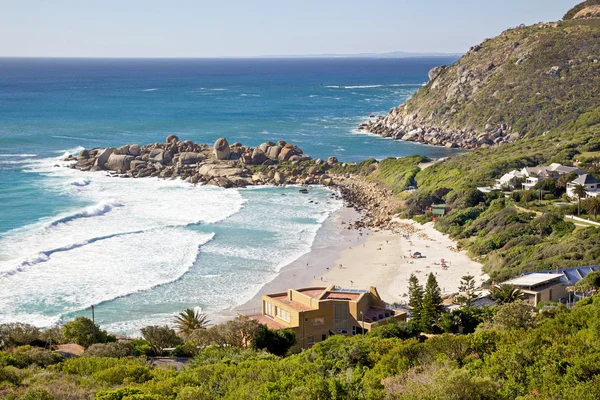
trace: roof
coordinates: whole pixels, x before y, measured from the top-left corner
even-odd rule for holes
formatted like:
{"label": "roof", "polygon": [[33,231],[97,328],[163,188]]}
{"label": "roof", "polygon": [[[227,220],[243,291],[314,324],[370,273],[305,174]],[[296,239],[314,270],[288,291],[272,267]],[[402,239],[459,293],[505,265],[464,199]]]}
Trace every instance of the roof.
{"label": "roof", "polygon": [[588,174],[584,174],[582,175],[581,175],[577,178],[570,182],[570,183],[575,184],[582,184],[580,185],[591,184],[600,183],[600,180],[599,180]]}
{"label": "roof", "polygon": [[435,208],[445,208],[448,206],[445,204],[434,204],[430,207]]}
{"label": "roof", "polygon": [[563,274],[557,273],[545,273],[531,273],[509,281],[503,282],[503,284],[506,284],[518,286],[530,286],[542,284],[554,280],[558,278],[562,278]]}
{"label": "roof", "polygon": [[308,311],[314,309],[310,307],[293,300],[289,300],[287,293],[283,293],[285,294],[281,294],[269,295],[267,296],[298,311]]}
{"label": "roof", "polygon": [[596,272],[600,271],[600,265],[593,266],[587,266],[572,268],[568,268],[549,271],[542,271],[538,274],[562,274],[561,282],[566,282],[571,284],[575,284],[581,280],[591,272]]}
{"label": "roof", "polygon": [[248,316],[249,318],[258,322],[258,323],[266,325],[269,329],[283,329],[287,327],[281,324],[280,324],[271,318],[268,317],[261,314],[254,314],[256,315],[252,315]]}
{"label": "roof", "polygon": [[506,181],[510,180],[514,178],[522,177],[523,176],[521,172],[522,171],[515,170],[513,170],[509,172],[504,174],[500,179],[502,181]]}
{"label": "roof", "polygon": [[576,167],[564,166],[560,164],[551,164],[548,168],[549,170],[554,171],[561,173],[566,174],[573,172],[580,174],[584,174],[584,171]]}
{"label": "roof", "polygon": [[322,300],[346,300],[355,301],[359,299],[362,294],[363,293],[357,293],[335,292],[327,292],[322,298]]}
{"label": "roof", "polygon": [[326,289],[326,288],[322,287],[324,288],[311,288],[299,289],[296,291],[302,294],[315,299],[319,299],[323,293]]}

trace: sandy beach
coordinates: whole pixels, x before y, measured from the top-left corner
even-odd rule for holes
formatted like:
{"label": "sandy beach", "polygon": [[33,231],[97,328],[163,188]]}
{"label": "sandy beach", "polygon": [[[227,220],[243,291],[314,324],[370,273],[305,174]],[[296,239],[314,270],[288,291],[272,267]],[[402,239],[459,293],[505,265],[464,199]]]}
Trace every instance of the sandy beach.
{"label": "sandy beach", "polygon": [[[334,267],[329,269],[323,276],[323,283],[334,284],[345,287],[357,287],[364,288],[375,286],[385,301],[392,303],[402,303],[407,301],[409,276],[414,273],[424,285],[430,272],[435,274],[443,294],[457,293],[462,275],[474,275],[478,284],[488,279],[481,269],[481,264],[469,259],[465,252],[457,252],[455,243],[447,236],[435,230],[432,222],[422,225],[410,220],[401,220],[400,223],[406,224],[407,230],[415,232],[407,235],[388,231],[370,232],[365,241],[361,244],[347,248],[341,251]],[[312,285],[321,285],[321,277],[313,280]],[[424,258],[411,258],[414,253],[420,253]],[[442,265],[442,259],[446,265],[445,269]]]}

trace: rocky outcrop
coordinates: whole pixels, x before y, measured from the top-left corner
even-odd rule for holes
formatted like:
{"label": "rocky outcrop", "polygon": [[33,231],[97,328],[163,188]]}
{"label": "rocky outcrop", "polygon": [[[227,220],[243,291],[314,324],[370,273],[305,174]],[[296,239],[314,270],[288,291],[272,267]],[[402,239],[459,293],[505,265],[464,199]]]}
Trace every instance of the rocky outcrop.
{"label": "rocky outcrop", "polygon": [[[183,179],[194,184],[207,184],[223,187],[243,187],[254,185],[273,184],[277,185],[290,184],[313,184],[334,185],[333,179],[323,174],[331,166],[322,162],[318,165],[297,146],[280,140],[277,144],[268,141],[253,149],[236,142],[230,146],[225,138],[221,138],[212,146],[197,144],[189,140],[181,141],[175,136],[171,134],[164,143],[158,143],[142,146],[136,144],[126,145],[116,148],[82,150],[76,157],[72,156],[67,159],[74,162],[70,167],[86,171],[108,171],[115,176],[131,178],[156,177],[166,179]],[[264,150],[272,156],[268,157]],[[252,170],[260,167],[260,171]]]}

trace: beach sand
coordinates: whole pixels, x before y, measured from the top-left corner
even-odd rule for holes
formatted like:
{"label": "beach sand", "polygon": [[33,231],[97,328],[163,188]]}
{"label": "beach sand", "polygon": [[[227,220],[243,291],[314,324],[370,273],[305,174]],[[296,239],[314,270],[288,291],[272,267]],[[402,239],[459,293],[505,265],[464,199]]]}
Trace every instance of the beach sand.
{"label": "beach sand", "polygon": [[[384,300],[390,303],[406,303],[408,299],[408,279],[413,272],[422,284],[425,284],[429,273],[434,272],[442,293],[447,295],[457,292],[462,276],[473,275],[479,285],[489,278],[481,271],[481,264],[471,260],[465,253],[457,251],[455,242],[445,235],[435,230],[432,222],[422,225],[410,220],[400,220],[414,231],[407,239],[404,235],[387,231],[371,232],[364,243],[341,251],[334,267],[327,272],[323,279],[326,284],[334,284],[345,287],[367,288],[371,286],[375,286]],[[425,258],[410,258],[415,252],[420,252]],[[320,278],[312,281],[315,286],[320,283]],[[447,265],[447,269],[442,268],[442,258]]]}
{"label": "beach sand", "polygon": [[[413,272],[424,286],[429,272],[435,273],[440,288],[444,294],[456,293],[462,276],[473,275],[479,285],[489,278],[481,271],[481,264],[469,259],[465,252],[457,252],[455,243],[447,236],[435,230],[432,223],[421,225],[411,220],[397,220],[406,227],[405,231],[410,233],[408,240],[402,233],[387,231],[376,231],[347,229],[350,222],[358,218],[359,214],[352,209],[343,208],[331,216],[320,231],[310,252],[284,268],[274,280],[266,284],[253,299],[231,311],[246,314],[260,313],[260,298],[263,294],[285,291],[290,288],[337,285],[342,287],[367,289],[371,286],[375,286],[385,302],[405,304],[408,299],[408,279]],[[416,252],[420,252],[425,258],[410,258]],[[447,269],[443,269],[441,265],[442,258],[447,265]]]}

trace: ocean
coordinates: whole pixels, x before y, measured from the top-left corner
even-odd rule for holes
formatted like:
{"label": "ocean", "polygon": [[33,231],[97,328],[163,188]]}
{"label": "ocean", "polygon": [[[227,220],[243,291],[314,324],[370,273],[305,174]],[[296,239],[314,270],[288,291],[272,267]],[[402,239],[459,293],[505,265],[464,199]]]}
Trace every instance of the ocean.
{"label": "ocean", "polygon": [[145,179],[120,179],[58,167],[61,157],[89,148],[163,142],[168,135],[176,134],[180,139],[212,144],[219,136],[254,147],[265,141],[284,140],[297,145],[314,158],[334,156],[343,161],[359,161],[368,157],[383,158],[419,154],[437,158],[457,154],[457,150],[389,140],[357,131],[357,125],[371,114],[382,114],[405,100],[427,81],[427,72],[434,66],[453,63],[455,59],[433,58],[403,59],[161,59],[127,60],[105,59],[0,59],[0,323],[20,321],[44,327],[64,322],[78,315],[89,315],[90,306],[95,304],[96,322],[111,332],[135,335],[142,326],[168,323],[174,314],[188,307],[197,307],[213,316],[247,302],[286,265],[310,251],[318,231],[329,216],[343,205],[329,190],[315,186],[308,195],[299,194],[296,187],[272,187],[237,190],[189,185],[181,181]]}

